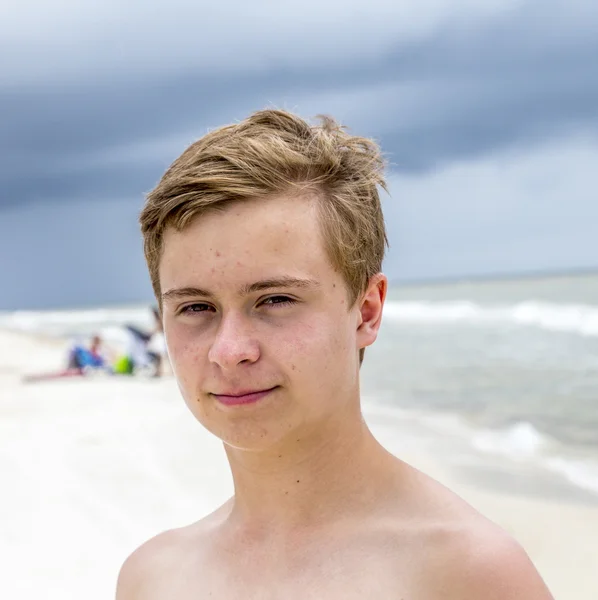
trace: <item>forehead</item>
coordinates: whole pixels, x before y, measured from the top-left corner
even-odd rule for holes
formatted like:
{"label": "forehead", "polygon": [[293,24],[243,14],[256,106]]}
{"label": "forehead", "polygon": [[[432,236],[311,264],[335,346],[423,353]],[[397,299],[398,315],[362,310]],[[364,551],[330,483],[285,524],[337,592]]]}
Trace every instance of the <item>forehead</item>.
{"label": "forehead", "polygon": [[161,289],[185,285],[209,284],[214,288],[229,281],[236,285],[241,281],[245,283],[265,277],[294,276],[322,279],[330,277],[334,272],[323,246],[318,222],[317,199],[312,196],[280,196],[272,198],[249,200],[228,205],[223,210],[210,212],[197,218],[181,232],[170,228],[165,232],[163,251],[160,267]]}

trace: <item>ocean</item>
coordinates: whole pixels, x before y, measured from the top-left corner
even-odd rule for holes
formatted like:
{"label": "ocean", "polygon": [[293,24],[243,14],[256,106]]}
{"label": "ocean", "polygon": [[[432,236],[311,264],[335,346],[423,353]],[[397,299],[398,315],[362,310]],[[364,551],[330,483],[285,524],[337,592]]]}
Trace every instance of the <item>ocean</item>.
{"label": "ocean", "polygon": [[477,452],[481,463],[475,467],[477,476],[493,457],[501,458],[502,474],[495,472],[498,485],[503,483],[509,469],[518,476],[512,487],[521,487],[522,481],[552,480],[553,488],[557,490],[560,480],[598,497],[598,274],[540,278],[463,282],[393,288],[389,294],[382,331],[375,345],[366,351],[363,388],[369,402],[380,409],[405,411],[455,441],[465,442]]}
{"label": "ocean", "polygon": [[[420,443],[436,445],[430,450],[452,455],[455,470],[464,477],[485,474],[488,485],[505,485],[511,477],[512,488],[524,489],[527,481],[546,481],[536,493],[569,493],[573,489],[598,502],[598,274],[586,274],[554,277],[396,286],[390,289],[379,340],[367,350],[362,371],[363,403],[370,413],[388,426],[388,436],[398,442],[407,425]],[[106,338],[118,342],[123,322],[150,328],[153,322],[147,305],[79,310],[0,313],[0,328],[54,337],[78,337],[101,331]]]}

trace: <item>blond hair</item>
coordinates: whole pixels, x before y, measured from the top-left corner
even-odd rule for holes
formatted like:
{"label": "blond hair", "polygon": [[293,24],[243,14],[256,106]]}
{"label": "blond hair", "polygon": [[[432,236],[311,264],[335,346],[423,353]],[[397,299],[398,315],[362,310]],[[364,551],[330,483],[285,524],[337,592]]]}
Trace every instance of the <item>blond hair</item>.
{"label": "blond hair", "polygon": [[350,135],[330,117],[320,116],[320,124],[312,126],[300,117],[283,110],[268,109],[256,112],[241,122],[223,127],[210,132],[187,148],[174,162],[149,194],[140,216],[145,255],[153,288],[160,306],[159,264],[163,248],[162,243],[164,230],[169,226],[181,231],[196,217],[231,202],[292,192],[313,191],[317,193],[321,232],[325,247],[333,266],[341,273],[347,285],[351,307],[366,287],[370,278],[381,270],[387,240],[378,187],[386,188],[384,177],[384,162],[378,146],[371,140]]}

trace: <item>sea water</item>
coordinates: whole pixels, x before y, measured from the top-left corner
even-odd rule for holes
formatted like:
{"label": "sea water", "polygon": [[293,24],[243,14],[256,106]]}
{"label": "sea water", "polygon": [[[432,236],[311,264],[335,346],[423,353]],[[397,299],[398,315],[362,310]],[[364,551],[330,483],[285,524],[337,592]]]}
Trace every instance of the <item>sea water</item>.
{"label": "sea water", "polygon": [[511,465],[514,472],[523,467],[543,470],[598,497],[598,275],[583,275],[495,281],[475,281],[391,289],[384,315],[384,325],[377,343],[366,352],[363,374],[369,402],[382,410],[417,412],[422,422],[456,440],[463,439],[483,457],[501,457],[503,465]]}

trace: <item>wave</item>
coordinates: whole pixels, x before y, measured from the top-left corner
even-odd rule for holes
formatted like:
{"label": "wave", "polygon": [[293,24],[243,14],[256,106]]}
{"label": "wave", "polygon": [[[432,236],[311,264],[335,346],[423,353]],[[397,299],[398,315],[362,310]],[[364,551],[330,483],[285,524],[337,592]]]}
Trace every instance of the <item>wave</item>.
{"label": "wave", "polygon": [[[447,438],[456,438],[483,455],[494,456],[514,463],[525,464],[554,474],[580,489],[598,495],[598,462],[595,456],[570,448],[540,431],[530,422],[520,421],[503,428],[478,429],[462,417],[454,413],[431,413],[378,404],[374,397],[365,397],[364,415],[368,421],[372,416],[393,430],[399,426],[404,426],[420,439],[426,430]],[[418,427],[424,428],[419,432]]]}
{"label": "wave", "polygon": [[531,423],[525,422],[519,422],[503,430],[482,430],[476,433],[472,439],[472,443],[475,448],[482,451],[490,453],[503,455],[516,460],[531,458],[541,452],[548,444],[548,439],[539,432]]}
{"label": "wave", "polygon": [[562,475],[571,483],[585,490],[598,494],[598,464],[585,460],[573,460],[556,457],[546,461],[547,466],[553,471]]}
{"label": "wave", "polygon": [[472,444],[475,449],[486,453],[504,456],[512,460],[532,462],[563,477],[579,488],[598,494],[598,462],[587,458],[558,456],[558,443],[536,429],[531,423],[523,421],[514,424],[504,429],[478,431],[472,438]]}
{"label": "wave", "polygon": [[385,306],[384,315],[394,321],[413,323],[452,323],[461,322],[473,324],[488,324],[497,323],[537,327],[548,331],[572,333],[587,336],[598,336],[598,306],[578,304],[558,304],[535,301],[529,301],[503,306],[482,305],[469,301],[462,300],[449,302],[427,302],[421,301],[413,302],[389,301]]}

